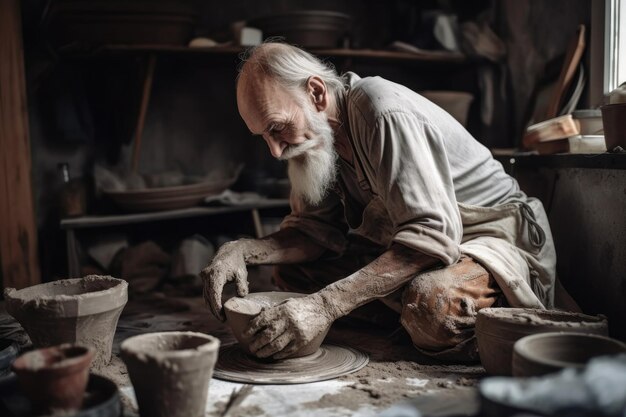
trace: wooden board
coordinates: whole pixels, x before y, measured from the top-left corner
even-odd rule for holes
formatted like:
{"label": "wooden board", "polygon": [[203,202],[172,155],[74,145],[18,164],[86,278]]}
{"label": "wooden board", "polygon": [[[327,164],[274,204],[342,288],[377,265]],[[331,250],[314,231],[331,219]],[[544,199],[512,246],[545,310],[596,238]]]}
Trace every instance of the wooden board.
{"label": "wooden board", "polygon": [[22,43],[22,39],[19,0],[0,0],[0,263],[2,267],[2,283],[4,288],[9,287],[23,288],[40,282],[40,275],[37,251],[37,229],[35,223],[31,179],[31,163]]}

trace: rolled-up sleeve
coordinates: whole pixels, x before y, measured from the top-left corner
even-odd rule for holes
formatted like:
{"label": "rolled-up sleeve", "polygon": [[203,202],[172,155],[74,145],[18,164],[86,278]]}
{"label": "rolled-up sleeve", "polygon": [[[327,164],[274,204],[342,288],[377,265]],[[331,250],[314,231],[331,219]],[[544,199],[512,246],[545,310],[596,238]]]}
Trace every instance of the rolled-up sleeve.
{"label": "rolled-up sleeve", "polygon": [[316,206],[309,205],[292,195],[290,199],[291,213],[285,217],[281,224],[280,228],[294,228],[307,236],[321,246],[337,253],[341,253],[345,250],[347,243],[346,234],[348,228],[344,220],[343,207],[339,198],[336,193],[330,192],[320,204]]}
{"label": "rolled-up sleeve", "polygon": [[447,265],[456,262],[460,256],[460,244],[462,236],[462,226],[449,165],[441,134],[436,127],[408,112],[394,111],[379,117],[374,128],[362,136],[363,140],[359,141],[361,158],[364,162],[364,169],[372,184],[375,192],[383,199],[394,228],[392,242],[401,244],[442,260]]}

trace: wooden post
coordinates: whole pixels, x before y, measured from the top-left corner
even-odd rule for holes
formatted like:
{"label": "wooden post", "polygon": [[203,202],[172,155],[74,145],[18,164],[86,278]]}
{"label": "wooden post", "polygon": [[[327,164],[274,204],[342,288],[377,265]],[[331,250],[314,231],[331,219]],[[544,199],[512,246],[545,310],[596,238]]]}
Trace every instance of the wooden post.
{"label": "wooden post", "polygon": [[31,178],[31,161],[22,42],[20,7],[20,0],[0,0],[0,264],[2,268],[2,283],[4,288],[10,287],[23,288],[40,282],[40,274],[37,251],[37,228],[35,222]]}

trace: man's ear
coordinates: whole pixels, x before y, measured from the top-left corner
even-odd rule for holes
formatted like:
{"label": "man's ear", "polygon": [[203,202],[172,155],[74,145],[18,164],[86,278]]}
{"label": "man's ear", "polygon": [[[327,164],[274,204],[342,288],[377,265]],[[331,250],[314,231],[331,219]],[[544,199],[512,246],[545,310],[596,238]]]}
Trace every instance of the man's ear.
{"label": "man's ear", "polygon": [[316,108],[320,112],[325,110],[328,106],[328,92],[326,86],[324,82],[320,77],[316,76],[312,76],[307,79],[307,94]]}

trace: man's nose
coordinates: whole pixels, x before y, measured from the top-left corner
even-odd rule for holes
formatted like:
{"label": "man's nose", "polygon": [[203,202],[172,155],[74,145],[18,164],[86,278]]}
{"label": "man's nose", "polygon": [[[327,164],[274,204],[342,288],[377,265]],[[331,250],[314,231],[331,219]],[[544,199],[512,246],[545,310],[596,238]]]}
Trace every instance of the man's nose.
{"label": "man's nose", "polygon": [[268,146],[273,157],[279,159],[282,154],[286,146],[285,143],[272,137],[268,135],[267,139],[266,137],[266,142]]}

